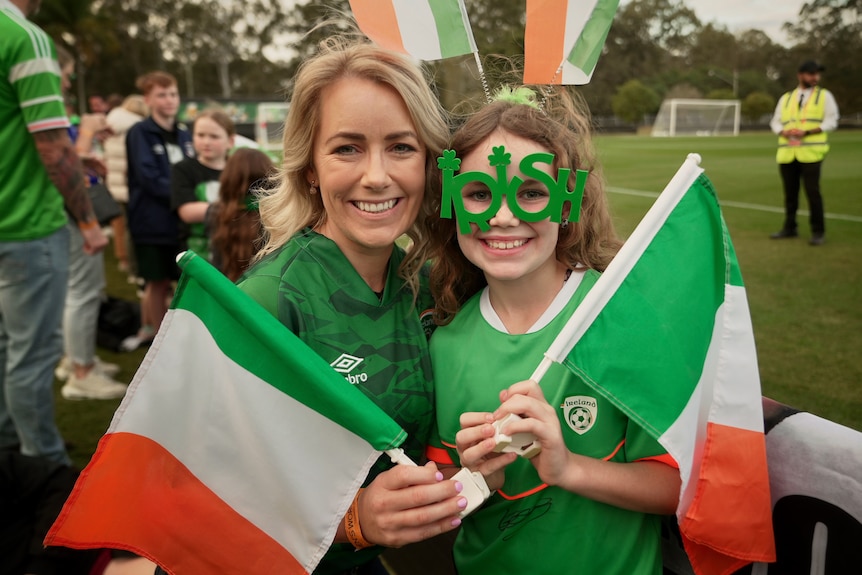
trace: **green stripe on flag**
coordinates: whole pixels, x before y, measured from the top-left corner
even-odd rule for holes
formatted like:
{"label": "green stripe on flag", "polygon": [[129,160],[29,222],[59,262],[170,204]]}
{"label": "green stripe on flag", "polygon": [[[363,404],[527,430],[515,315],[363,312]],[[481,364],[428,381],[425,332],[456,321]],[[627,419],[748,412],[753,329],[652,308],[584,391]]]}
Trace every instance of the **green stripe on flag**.
{"label": "green stripe on flag", "polygon": [[620,0],[599,0],[595,6],[579,37],[569,53],[567,59],[569,63],[581,70],[588,76],[592,74],[601,53]]}
{"label": "green stripe on flag", "polygon": [[440,44],[441,58],[447,58],[467,54],[476,50],[471,28],[466,13],[462,5],[462,0],[428,0],[429,6],[433,14]]}
{"label": "green stripe on flag", "polygon": [[660,437],[681,414],[701,376],[710,343],[717,310],[723,302],[727,272],[723,234],[723,223],[714,190],[705,175],[700,175],[673,210],[617,290],[563,362],[656,438]]}
{"label": "green stripe on flag", "polygon": [[189,311],[201,319],[223,353],[246,370],[310,408],[366,440],[377,450],[384,451],[401,445],[406,438],[406,432],[368,397],[348,382],[294,334],[205,260],[188,250],[178,262],[183,271],[171,308]]}
{"label": "green stripe on flag", "polygon": [[726,256],[728,267],[726,282],[727,284],[738,287],[744,287],[744,284],[739,265],[734,248],[730,240],[730,234],[722,217],[722,226],[725,243]]}

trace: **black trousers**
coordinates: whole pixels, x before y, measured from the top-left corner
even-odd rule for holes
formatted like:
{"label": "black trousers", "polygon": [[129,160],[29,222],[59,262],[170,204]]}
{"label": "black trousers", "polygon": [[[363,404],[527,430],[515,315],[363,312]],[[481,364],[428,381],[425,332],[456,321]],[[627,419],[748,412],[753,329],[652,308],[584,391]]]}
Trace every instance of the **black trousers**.
{"label": "black trousers", "polygon": [[820,179],[822,162],[810,163],[801,163],[796,160],[787,164],[779,164],[779,169],[784,188],[785,214],[784,230],[793,231],[797,229],[796,217],[799,201],[800,184],[804,185],[810,213],[810,225],[812,234],[822,234],[825,230],[823,203],[820,191]]}

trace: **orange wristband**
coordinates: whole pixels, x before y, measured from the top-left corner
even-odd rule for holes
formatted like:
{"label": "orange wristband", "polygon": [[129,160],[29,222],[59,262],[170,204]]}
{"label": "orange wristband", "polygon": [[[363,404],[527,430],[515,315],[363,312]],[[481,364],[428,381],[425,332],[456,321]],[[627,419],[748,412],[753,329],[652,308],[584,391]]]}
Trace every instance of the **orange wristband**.
{"label": "orange wristband", "polygon": [[80,230],[85,231],[91,230],[100,227],[97,220],[93,219],[88,221],[83,222],[78,220],[77,224]]}
{"label": "orange wristband", "polygon": [[361,531],[359,520],[358,505],[359,496],[365,488],[360,488],[345,516],[345,529],[349,542],[358,550],[373,546],[374,544],[365,539]]}

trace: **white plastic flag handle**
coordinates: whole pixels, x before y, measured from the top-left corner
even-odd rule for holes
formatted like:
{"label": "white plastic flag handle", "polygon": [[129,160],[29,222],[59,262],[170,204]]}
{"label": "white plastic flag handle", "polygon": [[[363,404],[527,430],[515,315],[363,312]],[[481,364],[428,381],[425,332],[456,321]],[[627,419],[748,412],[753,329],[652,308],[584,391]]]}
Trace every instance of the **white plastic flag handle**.
{"label": "white plastic flag handle", "polygon": [[[459,514],[459,518],[464,518],[475,510],[490,497],[491,493],[482,474],[478,472],[473,472],[464,466],[450,479],[454,481],[458,481],[462,484],[463,488],[459,495],[467,499],[467,505]],[[396,448],[385,451],[394,463],[401,465],[416,466],[417,464],[405,454],[401,448]]]}

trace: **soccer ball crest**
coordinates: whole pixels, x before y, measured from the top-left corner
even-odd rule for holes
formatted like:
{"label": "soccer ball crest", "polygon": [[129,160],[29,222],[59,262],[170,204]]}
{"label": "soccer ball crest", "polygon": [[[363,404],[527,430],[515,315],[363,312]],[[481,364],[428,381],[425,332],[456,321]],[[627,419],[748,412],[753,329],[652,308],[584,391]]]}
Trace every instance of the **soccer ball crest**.
{"label": "soccer ball crest", "polygon": [[578,434],[582,435],[592,428],[597,418],[597,402],[595,398],[587,396],[570,396],[563,401],[564,418],[569,427]]}

